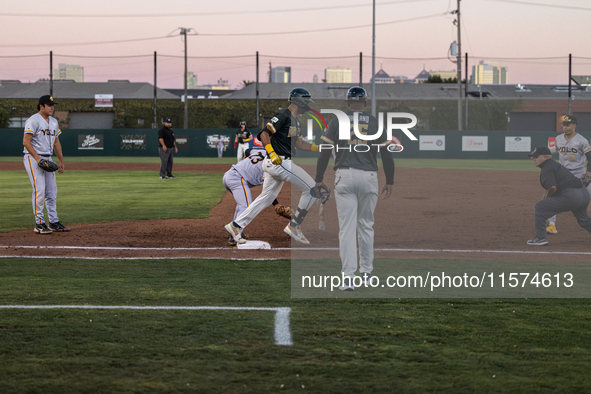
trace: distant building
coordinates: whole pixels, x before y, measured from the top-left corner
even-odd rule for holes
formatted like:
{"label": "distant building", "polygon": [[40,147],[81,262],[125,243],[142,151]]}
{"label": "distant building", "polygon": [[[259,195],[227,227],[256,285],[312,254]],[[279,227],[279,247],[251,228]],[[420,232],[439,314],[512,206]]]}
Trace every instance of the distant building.
{"label": "distant building", "polygon": [[198,85],[197,80],[197,76],[192,72],[188,72],[187,75],[187,89],[196,89]]}
{"label": "distant building", "polygon": [[82,66],[76,65],[63,64],[59,64],[57,69],[54,69],[54,80],[71,80],[77,82],[84,82],[84,70]]}
{"label": "distant building", "polygon": [[276,67],[271,69],[271,83],[291,83],[291,67]]}
{"label": "distant building", "polygon": [[475,84],[507,84],[508,76],[508,72],[506,67],[501,67],[500,62],[480,61],[480,63],[472,67],[472,75],[470,79],[470,83]]}
{"label": "distant building", "polygon": [[444,79],[452,79],[457,78],[457,71],[453,70],[455,71],[429,71],[429,75],[432,76],[432,77],[437,75],[438,76],[443,80]]}
{"label": "distant building", "polygon": [[347,68],[342,68],[336,67],[334,68],[329,68],[325,69],[325,83],[352,83],[352,70]]}
{"label": "distant building", "polygon": [[422,66],[424,66],[422,71],[414,78],[414,82],[417,83],[422,83],[428,80],[430,76],[430,73],[425,70],[425,65]]}
{"label": "distant building", "polygon": [[[414,83],[414,81],[409,79],[405,76],[392,76],[388,75],[382,68],[375,74],[375,83]],[[370,82],[372,81],[371,79]]]}

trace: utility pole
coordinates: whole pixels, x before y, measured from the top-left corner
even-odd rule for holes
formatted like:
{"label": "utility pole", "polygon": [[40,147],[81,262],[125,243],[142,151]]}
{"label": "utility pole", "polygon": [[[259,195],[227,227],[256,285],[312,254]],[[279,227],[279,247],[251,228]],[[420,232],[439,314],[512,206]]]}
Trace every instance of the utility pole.
{"label": "utility pole", "polygon": [[188,129],[188,100],[187,77],[188,73],[187,66],[187,33],[192,29],[188,28],[180,28],[180,35],[183,35],[184,43],[184,129]]}
{"label": "utility pole", "polygon": [[468,53],[466,53],[465,56],[465,79],[464,90],[465,110],[465,129],[468,130]]}
{"label": "utility pole", "polygon": [[362,87],[362,77],[363,63],[363,59],[362,52],[360,52],[359,57],[359,86]]}
{"label": "utility pole", "polygon": [[569,54],[569,75],[568,96],[568,115],[572,115],[572,87],[571,83],[572,79],[572,54]]}
{"label": "utility pole", "polygon": [[50,96],[54,97],[53,96],[53,60],[52,51],[50,51]]}
{"label": "utility pole", "polygon": [[463,96],[462,92],[461,75],[462,77],[461,66],[461,25],[460,2],[462,0],[457,0],[457,10],[453,13],[457,13],[457,29],[458,39],[457,68],[457,74],[458,98],[458,130],[462,132],[462,100]]}
{"label": "utility pole", "polygon": [[376,109],[376,104],[375,81],[375,0],[373,0],[373,6],[372,29],[372,89],[371,110],[371,114],[375,117],[377,112]]}
{"label": "utility pole", "polygon": [[259,102],[259,53],[257,50],[256,55],[256,106],[256,113],[257,127],[260,127],[260,120],[259,115],[260,117]]}
{"label": "utility pole", "polygon": [[154,51],[154,94],[153,113],[154,117],[152,127],[152,129],[157,129],[158,124],[157,121],[157,53],[158,52]]}

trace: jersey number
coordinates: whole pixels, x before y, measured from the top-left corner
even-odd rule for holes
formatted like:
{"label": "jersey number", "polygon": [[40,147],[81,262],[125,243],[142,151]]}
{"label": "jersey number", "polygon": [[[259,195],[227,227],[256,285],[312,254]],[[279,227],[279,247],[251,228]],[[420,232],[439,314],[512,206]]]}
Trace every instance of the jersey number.
{"label": "jersey number", "polygon": [[[362,140],[356,139],[357,138],[351,139],[351,138],[356,136],[354,132],[353,126],[352,125],[350,132],[350,136],[349,145],[360,145],[362,144],[366,146],[367,142],[366,140]],[[358,133],[362,135],[367,135],[368,125],[366,124],[360,124],[359,127]]]}
{"label": "jersey number", "polygon": [[255,165],[259,162],[263,160],[264,160],[264,158],[261,152],[257,152],[256,154],[251,154],[251,156],[249,156],[249,159],[252,164]]}

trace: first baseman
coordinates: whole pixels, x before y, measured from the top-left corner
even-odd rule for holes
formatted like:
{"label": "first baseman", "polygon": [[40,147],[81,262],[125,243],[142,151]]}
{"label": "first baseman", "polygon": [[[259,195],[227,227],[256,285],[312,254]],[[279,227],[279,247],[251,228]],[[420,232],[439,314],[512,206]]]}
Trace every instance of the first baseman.
{"label": "first baseman", "polygon": [[[55,103],[50,95],[40,97],[37,108],[39,112],[28,119],[25,123],[23,142],[24,150],[24,157],[23,162],[33,188],[32,197],[32,204],[36,223],[34,231],[39,234],[50,234],[54,231],[59,232],[70,231],[70,229],[59,222],[56,207],[57,187],[55,173],[49,167],[46,162],[51,162],[51,157],[54,151],[59,161],[59,168],[56,172],[63,173],[65,168],[59,136],[61,132],[57,121],[53,116]],[[44,205],[47,210],[49,226],[44,219],[43,209]]]}
{"label": "first baseman", "polygon": [[298,205],[298,209],[293,218],[283,231],[299,243],[310,244],[301,231],[300,226],[316,198],[309,193],[315,185],[314,180],[300,167],[293,163],[291,159],[295,152],[295,148],[308,151],[318,151],[318,146],[309,144],[302,139],[299,121],[296,117],[309,110],[308,104],[313,102],[308,90],[301,88],[293,88],[289,95],[290,106],[276,114],[259,134],[258,138],[264,145],[267,155],[263,162],[264,178],[263,189],[261,193],[246,210],[233,221],[224,226],[226,230],[238,244],[246,242],[241,236],[242,230],[264,209],[269,206],[279,193],[284,183],[287,182],[300,188],[302,192]]}
{"label": "first baseman", "polygon": [[[560,164],[567,168],[577,178],[582,179],[587,174],[591,176],[591,146],[588,140],[584,138],[581,134],[576,133],[577,119],[574,115],[564,115],[562,121],[562,125],[564,133],[556,137],[555,142],[555,146],[550,149],[552,154],[559,153],[559,160]],[[553,234],[557,234],[556,223],[556,215],[548,219],[547,232]],[[591,183],[587,189],[591,196]],[[584,166],[587,159],[587,167]]]}
{"label": "first baseman", "polygon": [[572,171],[563,166],[552,159],[551,152],[549,148],[542,146],[537,148],[528,156],[534,161],[535,165],[541,169],[540,176],[540,182],[542,186],[546,191],[543,199],[537,202],[535,206],[535,232],[536,236],[532,239],[527,241],[527,245],[540,246],[548,245],[546,237],[546,220],[556,214],[571,211],[574,215],[579,225],[591,234],[591,218],[587,214],[587,210],[590,200],[590,195],[579,178],[573,175]]}
{"label": "first baseman", "polygon": [[[331,121],[321,138],[322,142],[336,147],[335,171],[336,169],[334,188],[339,224],[339,246],[342,263],[342,274],[345,283],[338,288],[342,290],[354,290],[353,281],[358,265],[357,242],[359,246],[359,271],[365,282],[369,280],[373,269],[374,249],[374,215],[379,191],[377,155],[379,150],[381,154],[385,176],[385,183],[380,193],[384,195],[383,199],[389,198],[392,193],[395,169],[392,153],[387,149],[392,143],[384,133],[378,138],[370,142],[356,138],[353,128],[355,116],[358,121],[358,133],[370,136],[378,134],[378,119],[364,111],[367,99],[367,92],[362,87],[352,87],[347,94],[348,117],[352,129],[348,140],[339,140],[339,123],[337,117]],[[316,186],[321,186],[332,150],[323,148],[317,161]],[[356,145],[364,145],[368,149],[362,148],[355,150]]]}

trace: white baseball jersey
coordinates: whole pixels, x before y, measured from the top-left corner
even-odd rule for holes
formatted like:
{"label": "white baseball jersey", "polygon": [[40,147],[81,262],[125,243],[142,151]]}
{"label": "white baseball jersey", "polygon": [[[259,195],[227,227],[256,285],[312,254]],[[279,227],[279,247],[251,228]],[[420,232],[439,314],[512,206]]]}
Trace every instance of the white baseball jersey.
{"label": "white baseball jersey", "polygon": [[564,133],[556,137],[555,142],[555,147],[550,150],[554,153],[559,152],[559,163],[570,170],[576,176],[580,178],[586,173],[586,169],[585,164],[586,158],[585,154],[591,150],[591,146],[588,140],[580,134],[575,134],[573,138],[567,140]]}
{"label": "white baseball jersey", "polygon": [[249,187],[255,187],[263,184],[264,173],[262,164],[267,152],[260,150],[255,151],[253,150],[248,158],[232,166],[242,177],[247,183]]}
{"label": "white baseball jersey", "polygon": [[[51,156],[53,152],[53,147],[56,139],[61,133],[57,120],[50,116],[48,122],[38,113],[29,118],[25,124],[24,134],[33,134],[32,145],[38,155],[43,156]],[[29,153],[25,147],[22,153]]]}

